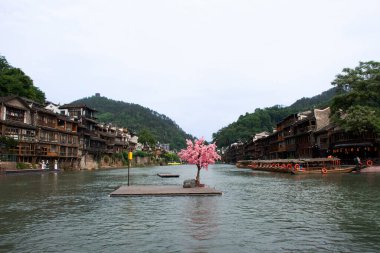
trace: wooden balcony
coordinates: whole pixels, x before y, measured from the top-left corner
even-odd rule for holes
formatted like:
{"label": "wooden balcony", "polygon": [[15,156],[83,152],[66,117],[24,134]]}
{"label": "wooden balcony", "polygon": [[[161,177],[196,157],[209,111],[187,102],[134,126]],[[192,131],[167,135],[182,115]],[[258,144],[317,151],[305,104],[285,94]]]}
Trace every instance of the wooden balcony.
{"label": "wooden balcony", "polygon": [[24,115],[20,116],[16,116],[9,114],[6,115],[6,120],[18,121],[19,122],[24,122]]}
{"label": "wooden balcony", "polygon": [[269,148],[270,152],[278,152],[278,146],[272,146],[271,148],[270,146],[270,150]]}
{"label": "wooden balcony", "polygon": [[40,120],[38,120],[37,123],[39,126],[43,126],[53,128],[57,128],[57,125],[55,123],[47,122]]}
{"label": "wooden balcony", "polygon": [[311,131],[315,131],[316,127],[314,124],[313,126],[309,126],[301,128],[297,128],[297,134],[300,134],[305,133]]}
{"label": "wooden balcony", "polygon": [[34,150],[24,150],[22,149],[18,151],[17,154],[17,155],[22,156],[35,156],[36,154]]}
{"label": "wooden balcony", "polygon": [[19,139],[19,141],[26,142],[36,142],[36,138],[35,137],[27,136],[21,136]]}
{"label": "wooden balcony", "polygon": [[86,149],[86,150],[91,153],[106,153],[107,151],[107,149],[105,148],[89,147]]}
{"label": "wooden balcony", "polygon": [[294,132],[292,131],[284,131],[284,137],[289,137],[294,135]]}
{"label": "wooden balcony", "polygon": [[48,143],[57,144],[58,142],[58,140],[56,139],[42,138],[40,138],[40,142]]}
{"label": "wooden balcony", "polygon": [[286,151],[291,151],[289,152],[293,151],[296,151],[296,144],[287,144],[286,147]]}

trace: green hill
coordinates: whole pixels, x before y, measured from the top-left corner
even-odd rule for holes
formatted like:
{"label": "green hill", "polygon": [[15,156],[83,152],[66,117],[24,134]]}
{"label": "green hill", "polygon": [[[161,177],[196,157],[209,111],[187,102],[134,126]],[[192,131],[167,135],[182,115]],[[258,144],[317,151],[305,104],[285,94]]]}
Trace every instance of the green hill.
{"label": "green hill", "polygon": [[103,97],[92,96],[74,101],[73,104],[75,103],[85,104],[89,107],[98,110],[96,116],[99,122],[110,123],[121,127],[125,127],[136,133],[137,135],[141,132],[149,132],[153,135],[155,139],[161,143],[169,143],[171,148],[178,150],[185,147],[185,139],[192,139],[193,137],[185,132],[172,120],[168,117],[150,109],[137,104],[122,102],[124,101],[117,101]]}
{"label": "green hill", "polygon": [[301,98],[291,105],[286,107],[278,105],[262,109],[258,108],[252,113],[247,113],[239,117],[237,121],[232,123],[213,134],[213,140],[219,147],[225,147],[237,141],[245,141],[251,138],[254,134],[265,131],[271,132],[278,122],[290,114],[308,110],[315,108],[324,108],[330,105],[331,99],[335,96],[336,88],[332,88],[316,96],[309,98]]}
{"label": "green hill", "polygon": [[45,93],[35,86],[32,79],[27,75],[19,68],[14,67],[10,65],[4,56],[0,55],[0,97],[12,95],[16,95],[31,99],[40,103],[43,103],[45,100]]}

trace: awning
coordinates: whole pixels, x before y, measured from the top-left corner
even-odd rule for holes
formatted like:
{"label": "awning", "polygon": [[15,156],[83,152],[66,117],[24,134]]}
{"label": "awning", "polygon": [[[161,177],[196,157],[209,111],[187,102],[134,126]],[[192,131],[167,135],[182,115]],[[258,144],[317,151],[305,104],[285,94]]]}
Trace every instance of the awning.
{"label": "awning", "polygon": [[373,143],[368,142],[364,142],[362,143],[353,143],[337,144],[333,147],[336,148],[352,147],[372,147],[373,145]]}

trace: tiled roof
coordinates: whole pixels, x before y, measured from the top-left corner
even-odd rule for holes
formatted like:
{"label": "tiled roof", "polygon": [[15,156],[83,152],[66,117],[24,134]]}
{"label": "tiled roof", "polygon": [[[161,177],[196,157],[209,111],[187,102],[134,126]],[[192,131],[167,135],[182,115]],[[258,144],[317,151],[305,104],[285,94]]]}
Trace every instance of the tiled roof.
{"label": "tiled roof", "polygon": [[335,127],[336,125],[332,123],[331,123],[326,126],[314,132],[316,134],[326,131],[327,131]]}
{"label": "tiled roof", "polygon": [[87,108],[89,110],[96,112],[96,110],[89,107],[85,104],[66,104],[61,106],[60,105],[59,109],[68,109],[79,108],[77,109],[82,108]]}
{"label": "tiled roof", "polygon": [[[29,108],[29,105],[25,98],[19,97],[21,96],[13,95],[9,95],[11,96],[0,97],[0,103],[3,103],[9,106],[17,108],[19,107],[12,105],[8,105],[8,102],[14,99],[18,99],[24,106]],[[23,108],[18,108],[21,109],[25,109]]]}
{"label": "tiled roof", "polygon": [[8,96],[0,97],[0,103],[3,103],[8,101],[12,99],[18,97],[15,95],[10,95]]}
{"label": "tiled roof", "polygon": [[36,127],[29,124],[27,124],[22,122],[9,120],[3,121],[5,120],[0,120],[1,123],[5,125],[13,126],[22,128],[31,129],[36,129]]}

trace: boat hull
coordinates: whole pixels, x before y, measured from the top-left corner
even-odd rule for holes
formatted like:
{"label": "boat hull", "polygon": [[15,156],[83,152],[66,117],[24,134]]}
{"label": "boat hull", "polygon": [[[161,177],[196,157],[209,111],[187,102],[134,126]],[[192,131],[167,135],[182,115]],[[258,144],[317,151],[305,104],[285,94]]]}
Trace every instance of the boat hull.
{"label": "boat hull", "polygon": [[328,174],[345,173],[350,173],[356,168],[354,167],[351,167],[347,168],[337,168],[327,169],[324,171],[323,172],[323,168],[310,170],[303,170],[293,171],[290,173],[295,174]]}
{"label": "boat hull", "polygon": [[268,160],[246,160],[238,161],[236,165],[239,168],[245,168],[254,170],[258,171],[277,172],[281,173],[302,174],[325,174],[344,173],[348,173],[352,172],[355,168],[354,166],[346,167],[340,166],[340,160],[336,158],[316,158],[314,159],[290,159]]}

